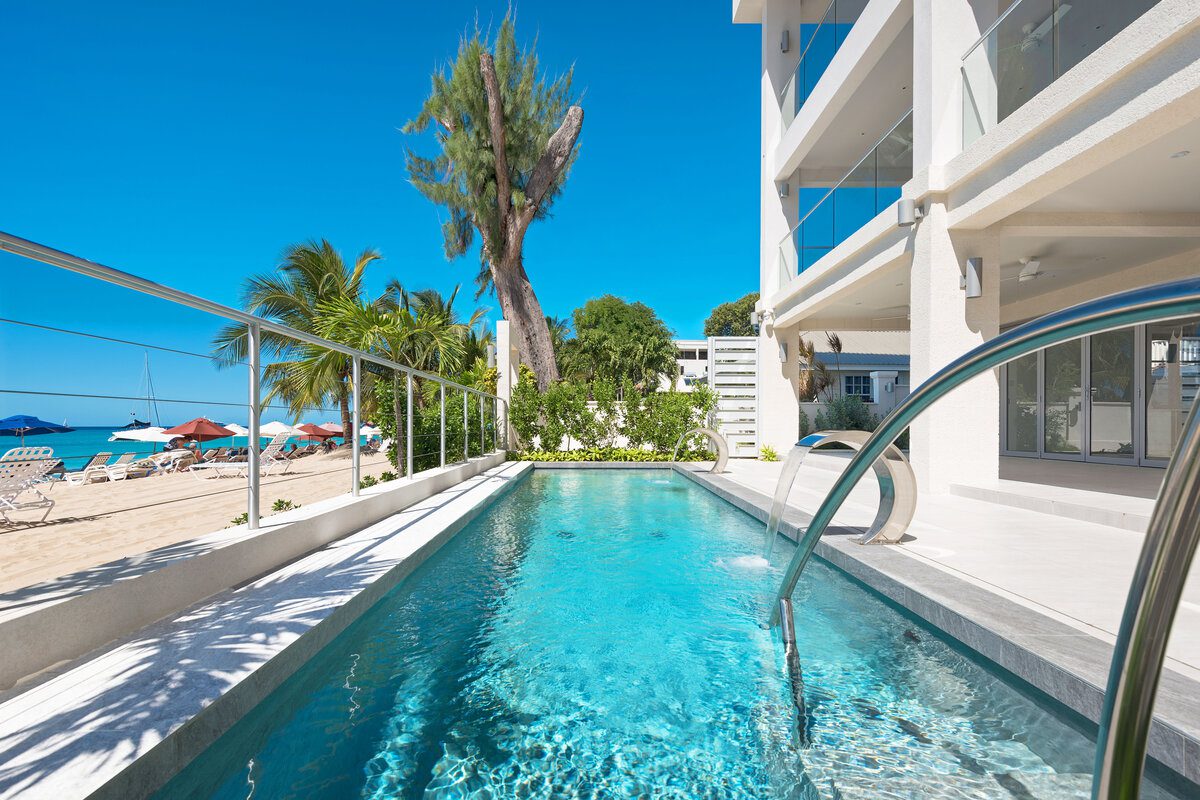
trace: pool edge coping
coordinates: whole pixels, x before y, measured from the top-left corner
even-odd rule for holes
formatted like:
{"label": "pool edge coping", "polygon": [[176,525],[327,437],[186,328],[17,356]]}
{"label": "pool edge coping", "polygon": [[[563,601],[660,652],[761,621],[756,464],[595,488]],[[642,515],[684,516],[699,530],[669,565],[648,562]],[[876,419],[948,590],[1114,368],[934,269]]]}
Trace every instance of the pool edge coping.
{"label": "pool edge coping", "polygon": [[[425,520],[401,523],[399,517],[428,510],[429,516],[441,512],[444,517],[422,533],[422,540],[407,542],[413,549],[357,586],[340,602],[325,609],[299,635],[277,644],[276,648],[210,697],[199,701],[200,707],[181,720],[179,713],[154,743],[135,755],[120,755],[119,748],[132,746],[128,740],[114,739],[106,725],[80,735],[106,747],[85,748],[76,759],[42,771],[25,783],[10,774],[18,768],[32,772],[39,758],[20,760],[21,753],[39,748],[42,740],[27,742],[15,760],[0,766],[0,774],[9,773],[8,785],[0,786],[0,797],[45,797],[61,800],[70,797],[109,798],[147,797],[157,791],[233,725],[451,539],[532,473],[531,463],[503,461],[497,465],[331,543],[250,582],[215,595],[83,657],[64,672],[0,704],[0,735],[11,734],[10,721],[27,721],[20,708],[32,708],[29,722],[36,722],[47,695],[55,696],[55,682],[77,670],[86,671],[104,658],[178,627],[196,626],[190,619],[243,593],[269,590],[269,585],[285,586],[288,581],[276,579],[334,548],[352,543],[356,536],[365,537],[360,558],[411,532]],[[60,730],[60,739],[46,755],[52,758],[80,743]],[[372,530],[386,525],[397,519],[396,530],[371,545]],[[139,734],[157,733],[153,724],[164,720],[144,720]],[[460,496],[483,489],[470,497]]]}

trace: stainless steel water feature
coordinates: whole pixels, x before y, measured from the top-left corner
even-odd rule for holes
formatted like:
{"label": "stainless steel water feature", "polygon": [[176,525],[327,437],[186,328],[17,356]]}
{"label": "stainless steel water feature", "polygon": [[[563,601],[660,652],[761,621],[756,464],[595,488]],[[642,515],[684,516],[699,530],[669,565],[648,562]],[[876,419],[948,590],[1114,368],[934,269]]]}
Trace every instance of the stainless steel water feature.
{"label": "stainless steel water feature", "polygon": [[[879,487],[880,497],[879,506],[875,519],[865,533],[856,540],[859,544],[897,543],[905,533],[915,512],[916,500],[916,481],[911,466],[901,451],[893,445],[888,445],[883,456],[872,463]],[[827,431],[808,435],[795,445],[786,460],[777,484],[768,521],[763,558],[770,559],[788,497],[800,467],[810,451],[823,445],[840,444],[848,446],[857,451],[868,441],[870,434],[860,431]]]}
{"label": "stainless steel water feature", "polygon": [[[1093,799],[1137,798],[1144,761],[1146,742],[1169,631],[1200,536],[1200,443],[1194,404],[1187,427],[1168,466],[1130,589],[1110,668],[1110,678],[1100,722]],[[853,457],[812,518],[788,567],[776,601],[789,598],[819,539],[856,482],[906,427],[934,402],[974,376],[1051,345],[1112,329],[1200,314],[1200,276],[1119,293],[1066,308],[1018,326],[973,349],[936,373],[899,404]],[[771,625],[780,624],[780,604],[774,603]]]}
{"label": "stainless steel water feature", "polygon": [[672,458],[672,462],[676,462],[680,448],[687,437],[694,435],[705,435],[717,447],[717,458],[709,473],[724,473],[728,458],[728,445],[723,436],[715,430],[710,428],[693,428],[681,435],[675,447]]}

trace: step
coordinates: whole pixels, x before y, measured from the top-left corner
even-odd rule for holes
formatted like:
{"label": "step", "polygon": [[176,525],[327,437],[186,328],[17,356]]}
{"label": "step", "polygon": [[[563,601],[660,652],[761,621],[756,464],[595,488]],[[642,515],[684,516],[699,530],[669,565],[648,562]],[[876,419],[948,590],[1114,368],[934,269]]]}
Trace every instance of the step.
{"label": "step", "polygon": [[949,492],[953,495],[1075,520],[1104,525],[1144,534],[1148,526],[1154,500],[1054,486],[1006,480],[999,480],[993,484],[983,485],[951,484]]}

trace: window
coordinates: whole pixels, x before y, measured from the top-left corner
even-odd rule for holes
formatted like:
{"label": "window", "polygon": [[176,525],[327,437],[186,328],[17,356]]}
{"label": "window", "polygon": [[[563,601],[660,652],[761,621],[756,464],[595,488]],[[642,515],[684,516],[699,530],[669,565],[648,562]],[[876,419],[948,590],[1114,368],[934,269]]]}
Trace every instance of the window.
{"label": "window", "polygon": [[868,375],[847,375],[843,377],[843,393],[847,396],[857,396],[867,403],[873,402],[873,398],[871,380]]}
{"label": "window", "polygon": [[708,360],[708,352],[705,348],[704,350],[698,350],[698,360],[702,360],[704,361]]}

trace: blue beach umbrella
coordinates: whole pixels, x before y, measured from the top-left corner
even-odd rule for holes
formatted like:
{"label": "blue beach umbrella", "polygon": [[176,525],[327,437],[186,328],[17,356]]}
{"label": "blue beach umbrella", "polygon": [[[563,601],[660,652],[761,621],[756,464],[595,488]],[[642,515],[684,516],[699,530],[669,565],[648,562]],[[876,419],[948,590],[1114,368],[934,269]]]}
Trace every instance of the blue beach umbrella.
{"label": "blue beach umbrella", "polygon": [[74,429],[27,415],[16,415],[0,420],[0,436],[19,436],[23,447],[25,435],[35,435],[72,432]]}

